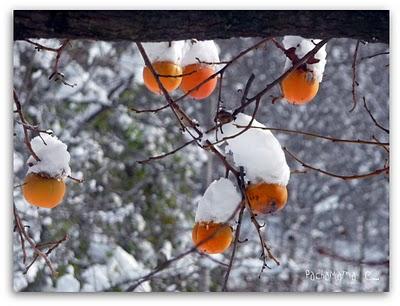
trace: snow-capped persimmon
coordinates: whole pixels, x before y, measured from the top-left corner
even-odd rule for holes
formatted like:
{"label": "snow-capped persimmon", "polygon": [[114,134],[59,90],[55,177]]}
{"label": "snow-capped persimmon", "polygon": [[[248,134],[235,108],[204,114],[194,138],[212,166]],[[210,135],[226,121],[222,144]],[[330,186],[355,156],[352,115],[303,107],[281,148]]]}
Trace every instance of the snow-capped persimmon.
{"label": "snow-capped persimmon", "polygon": [[23,195],[27,202],[35,206],[46,208],[53,208],[62,202],[66,190],[65,181],[54,178],[48,178],[39,174],[33,173],[29,173],[26,177],[24,182],[22,186]]}
{"label": "snow-capped persimmon", "polygon": [[[183,92],[187,93],[194,88],[207,79],[215,73],[214,69],[208,65],[198,63],[185,66],[183,70],[183,76],[182,81],[180,87]],[[190,96],[197,100],[201,100],[206,98],[210,96],[216,87],[217,81],[217,77],[214,77],[203,84],[198,88],[189,93],[189,97]]]}
{"label": "snow-capped persimmon", "polygon": [[193,242],[197,247],[200,251],[209,254],[214,254],[221,253],[228,249],[231,243],[233,238],[232,229],[229,225],[224,223],[204,222],[200,222],[195,224],[192,233],[192,238]]}
{"label": "snow-capped persimmon", "polygon": [[305,104],[311,101],[316,95],[318,91],[319,87],[319,83],[313,76],[312,72],[308,72],[300,68],[295,70],[290,73],[282,80],[281,85],[283,96],[287,101],[291,103],[300,105]]}
{"label": "snow-capped persimmon", "polygon": [[251,184],[246,188],[246,192],[248,199],[250,207],[254,213],[261,214],[267,214],[275,212],[281,209],[286,205],[288,196],[286,186],[281,185],[277,184],[271,184],[263,182],[256,184]]}
{"label": "snow-capped persimmon", "polygon": [[[163,86],[167,92],[171,92],[177,88],[178,88],[181,83],[182,79],[181,74],[182,76],[182,68],[178,65],[172,62],[164,61],[159,61],[161,62],[156,62],[152,64],[153,68],[160,77],[159,78]],[[154,93],[158,94],[162,93],[161,89],[158,85],[157,81],[149,67],[145,66],[143,70],[143,77],[144,83],[147,88]]]}

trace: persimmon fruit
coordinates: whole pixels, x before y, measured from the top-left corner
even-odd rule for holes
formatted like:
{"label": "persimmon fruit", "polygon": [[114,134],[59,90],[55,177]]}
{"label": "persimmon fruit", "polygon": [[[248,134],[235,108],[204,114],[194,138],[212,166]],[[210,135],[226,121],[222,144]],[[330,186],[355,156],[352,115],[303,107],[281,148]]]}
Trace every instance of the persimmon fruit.
{"label": "persimmon fruit", "polygon": [[27,202],[35,206],[46,208],[54,208],[62,202],[66,190],[65,181],[54,178],[50,178],[34,173],[29,173],[26,177],[24,182],[22,188],[23,195]]}
{"label": "persimmon fruit", "polygon": [[[181,83],[182,79],[182,67],[172,62],[165,61],[156,62],[152,63],[153,68],[160,77],[159,78],[163,86],[167,92],[171,92],[178,88]],[[145,66],[143,70],[143,78],[145,86],[152,92],[158,94],[162,93],[161,89],[158,84],[157,81],[149,67]]]}
{"label": "persimmon fruit", "polygon": [[310,73],[305,70],[299,68],[295,70],[290,73],[282,80],[281,85],[282,92],[285,99],[291,103],[299,105],[305,104],[311,101],[316,95],[318,91],[319,87],[319,82],[313,77],[310,78]]}
{"label": "persimmon fruit", "polygon": [[281,185],[277,184],[271,184],[263,182],[256,184],[250,184],[246,189],[246,193],[249,203],[251,209],[254,213],[261,214],[267,214],[275,212],[282,209],[286,205],[288,196],[287,190],[286,186]]}
{"label": "persimmon fruit", "polygon": [[214,254],[221,253],[228,249],[231,243],[233,238],[233,234],[232,229],[229,225],[224,223],[204,222],[196,223],[192,231],[192,238],[193,242],[201,252],[209,254]]}
{"label": "persimmon fruit", "polygon": [[[197,63],[185,66],[183,70],[183,76],[182,81],[180,87],[183,92],[187,93],[191,90],[210,77],[215,73],[214,69],[209,66],[204,64]],[[201,100],[206,98],[210,96],[216,87],[217,83],[217,77],[214,77],[203,84],[198,88],[189,93],[189,97],[190,96],[197,100]]]}

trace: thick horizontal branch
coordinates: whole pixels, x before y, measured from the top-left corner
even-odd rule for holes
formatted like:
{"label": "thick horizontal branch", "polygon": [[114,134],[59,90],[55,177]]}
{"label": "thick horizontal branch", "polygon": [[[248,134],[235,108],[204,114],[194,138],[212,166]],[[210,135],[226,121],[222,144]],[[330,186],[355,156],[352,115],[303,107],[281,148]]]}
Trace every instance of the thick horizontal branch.
{"label": "thick horizontal branch", "polygon": [[314,10],[309,11],[277,10],[264,11],[260,10],[232,11],[221,11],[217,10],[203,11],[192,10],[182,11],[158,11],[154,10],[142,11],[50,11],[38,11],[16,10],[14,14],[14,40],[34,38],[83,39],[89,39],[109,41],[129,40],[138,42],[155,41],[167,41],[196,38],[201,40],[208,39],[226,39],[234,37],[275,37],[289,35],[298,35],[308,38],[319,38],[346,37],[371,42],[378,42],[389,43],[389,10],[383,10],[328,10],[324,11]]}

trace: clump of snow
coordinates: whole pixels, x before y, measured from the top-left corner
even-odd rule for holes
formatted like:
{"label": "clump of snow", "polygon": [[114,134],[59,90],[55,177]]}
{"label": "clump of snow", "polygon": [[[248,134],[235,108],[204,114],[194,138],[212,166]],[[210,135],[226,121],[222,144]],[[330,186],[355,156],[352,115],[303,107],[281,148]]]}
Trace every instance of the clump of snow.
{"label": "clump of snow", "polygon": [[73,266],[69,265],[67,268],[67,273],[59,278],[57,280],[56,287],[56,291],[59,292],[79,292],[80,288],[80,283],[74,276],[74,270]]}
{"label": "clump of snow", "polygon": [[[295,53],[299,59],[303,57],[310,51],[316,46],[314,45],[318,43],[322,40],[314,39],[306,39],[302,37],[298,36],[285,36],[282,42],[284,47],[288,49],[293,47],[296,48]],[[324,45],[316,54],[314,57],[320,61],[314,64],[306,64],[307,70],[312,71],[314,79],[321,83],[326,63],[326,45]],[[292,65],[291,61],[287,58],[285,65],[285,71]]]}
{"label": "clump of snow", "polygon": [[107,274],[107,267],[104,265],[99,265],[97,264],[92,266],[85,270],[82,274],[83,279],[85,282],[84,286],[82,287],[82,291],[87,292],[91,292],[102,291],[110,288],[111,287]]}
{"label": "clump of snow", "polygon": [[[82,291],[87,292],[103,291],[112,288],[110,287],[121,285],[130,280],[136,279],[146,273],[146,271],[140,262],[139,264],[134,257],[119,246],[116,246],[111,255],[105,264],[96,264],[90,267],[83,272],[82,275],[84,282],[82,289]],[[150,283],[146,282],[139,287],[134,291],[146,292],[151,291]]]}
{"label": "clump of snow", "polygon": [[199,201],[195,219],[196,222],[206,222],[223,223],[228,221],[241,201],[241,197],[239,193],[236,188],[231,181],[225,178],[221,178],[212,182],[208,187],[203,196]]}
{"label": "clump of snow", "polygon": [[[286,161],[285,155],[279,142],[270,131],[252,127],[258,127],[265,128],[265,126],[254,119],[251,125],[251,127],[238,136],[235,136],[246,128],[250,123],[252,117],[242,113],[239,113],[234,121],[223,125],[221,129],[223,131],[218,133],[218,139],[225,139],[227,144],[226,151],[232,153],[234,161],[237,166],[243,166],[245,173],[247,179],[254,183],[261,182],[273,183],[283,185],[287,185],[290,177],[290,170]],[[233,138],[227,138],[234,136]]]}
{"label": "clump of snow", "polygon": [[201,62],[214,63],[219,62],[219,52],[218,47],[213,40],[202,41],[192,40],[187,40],[185,47],[185,53],[182,62],[182,66],[186,66],[192,64]]}
{"label": "clump of snow", "polygon": [[32,156],[28,157],[27,163],[29,166],[28,173],[43,173],[53,178],[64,179],[72,173],[69,165],[70,159],[70,155],[67,149],[67,145],[62,142],[56,136],[52,136],[46,133],[40,133],[40,136],[34,137],[31,141],[31,145],[33,150],[40,160],[39,162]]}
{"label": "clump of snow", "polygon": [[125,281],[134,279],[138,278],[142,275],[144,271],[142,265],[138,263],[134,257],[123,249],[121,247],[117,246],[107,264],[107,269],[110,281],[112,285],[116,285]]}
{"label": "clump of snow", "polygon": [[156,62],[165,61],[169,61],[178,64],[182,61],[183,53],[184,49],[185,41],[174,41],[170,42],[155,42],[143,43],[143,47],[147,55],[152,63]]}

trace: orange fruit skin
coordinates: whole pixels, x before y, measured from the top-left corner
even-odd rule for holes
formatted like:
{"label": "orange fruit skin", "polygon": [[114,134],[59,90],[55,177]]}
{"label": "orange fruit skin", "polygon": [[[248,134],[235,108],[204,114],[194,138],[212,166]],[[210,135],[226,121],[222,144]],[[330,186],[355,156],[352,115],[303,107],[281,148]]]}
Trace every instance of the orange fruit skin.
{"label": "orange fruit skin", "polygon": [[[190,91],[215,73],[213,69],[207,65],[199,64],[190,64],[192,65],[185,66],[183,70],[183,78],[180,87],[183,92],[186,93]],[[195,99],[200,100],[204,99],[210,96],[216,87],[217,83],[217,77],[215,77],[208,81],[192,92],[188,95]]]}
{"label": "orange fruit skin", "polygon": [[65,193],[66,187],[64,181],[51,178],[46,178],[38,174],[31,173],[26,176],[22,189],[23,195],[27,202],[35,206],[46,208],[53,208],[62,202]]}
{"label": "orange fruit skin", "polygon": [[[233,239],[232,228],[228,224],[208,222],[199,222],[201,223],[196,223],[192,231],[192,239],[194,244],[202,243],[197,247],[201,252],[209,254],[216,254],[221,253],[228,249]],[[203,243],[200,242],[204,241]]]}
{"label": "orange fruit skin", "polygon": [[[178,76],[176,77],[160,77],[160,81],[167,92],[171,92],[177,88],[178,88],[182,80],[182,77],[178,75],[182,75],[182,68],[178,65],[172,62],[163,61],[159,62],[152,63],[153,68],[159,75],[172,76]],[[161,88],[159,87],[156,79],[152,73],[149,67],[145,66],[143,70],[143,78],[145,86],[152,92],[158,94],[162,94]]]}
{"label": "orange fruit skin", "polygon": [[246,189],[246,193],[249,203],[250,207],[254,213],[261,214],[267,214],[275,212],[282,209],[286,205],[288,196],[287,190],[286,186],[276,184],[260,183],[258,184],[250,184]]}
{"label": "orange fruit skin", "polygon": [[305,104],[311,101],[316,95],[318,91],[319,87],[319,82],[314,78],[311,80],[307,78],[307,72],[301,69],[297,69],[288,74],[288,75],[281,83],[281,87],[283,94],[284,98],[291,103],[300,105]]}

